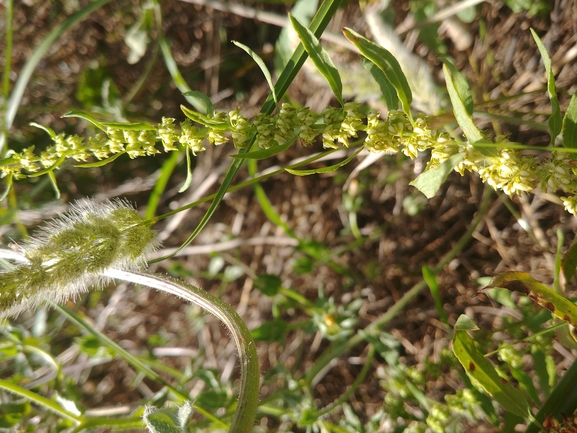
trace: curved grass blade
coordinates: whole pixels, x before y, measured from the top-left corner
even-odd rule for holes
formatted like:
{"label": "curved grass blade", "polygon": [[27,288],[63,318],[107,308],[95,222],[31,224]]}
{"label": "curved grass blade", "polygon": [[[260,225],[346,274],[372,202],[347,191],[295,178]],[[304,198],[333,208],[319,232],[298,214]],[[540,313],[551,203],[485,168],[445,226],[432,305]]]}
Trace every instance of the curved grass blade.
{"label": "curved grass blade", "polygon": [[222,130],[227,129],[231,126],[224,121],[215,121],[210,117],[194,111],[190,109],[183,105],[180,106],[180,107],[184,114],[191,120],[195,122],[203,125],[217,130]]}
{"label": "curved grass blade", "polygon": [[191,167],[192,166],[191,161],[191,151],[189,147],[186,147],[185,152],[186,152],[187,168],[187,176],[185,181],[181,188],[179,189],[179,193],[181,193],[187,190],[192,182],[193,178],[193,171]]}
{"label": "curved grass blade", "polygon": [[344,28],[343,32],[346,38],[350,40],[360,51],[364,56],[378,67],[384,73],[388,80],[395,89],[402,106],[404,112],[413,123],[411,111],[412,93],[405,75],[397,59],[386,49],[370,41],[354,31],[348,28]]}
{"label": "curved grass blade", "polygon": [[554,145],[556,137],[558,136],[562,128],[562,120],[559,101],[556,92],[556,87],[555,78],[552,69],[551,60],[545,47],[541,40],[533,29],[530,30],[540,52],[547,76],[547,90],[549,98],[551,102],[552,113],[548,120],[549,132],[551,136],[551,145]]}
{"label": "curved grass blade", "polygon": [[467,96],[463,89],[462,84],[464,79],[455,67],[446,61],[443,66],[443,71],[445,76],[446,84],[453,109],[457,122],[463,131],[469,142],[474,143],[481,140],[483,138],[481,133],[474,123],[472,118],[472,114],[468,110],[468,106],[469,102]]}
{"label": "curved grass blade", "polygon": [[7,139],[6,131],[10,129],[12,125],[26,88],[31,77],[36,67],[42,58],[60,36],[69,29],[80,22],[88,15],[111,1],[109,0],[96,0],[74,14],[66,20],[59,26],[47,35],[43,42],[38,46],[32,55],[27,61],[20,73],[7,105],[4,122],[3,129],[0,133],[0,154],[2,153]]}
{"label": "curved grass blade", "polygon": [[441,186],[445,181],[456,165],[464,158],[464,154],[459,153],[459,154],[454,155],[439,165],[430,169],[427,169],[414,180],[409,183],[411,185],[415,187],[425,195],[429,199],[435,196]]}
{"label": "curved grass blade", "polygon": [[232,40],[232,43],[237,46],[243,50],[252,58],[262,71],[271,91],[271,93],[276,104],[278,104],[278,99],[275,90],[271,75],[269,71],[261,57],[257,54],[249,47],[237,41]]}
{"label": "curved grass blade", "polygon": [[99,121],[91,115],[82,111],[76,110],[65,113],[61,116],[64,118],[71,117],[83,119],[83,120],[87,121],[103,131],[106,131],[106,127]]}
{"label": "curved grass blade", "polygon": [[35,122],[30,122],[29,125],[43,130],[54,140],[55,139],[57,135],[53,129],[49,127],[39,124]]}
{"label": "curved grass blade", "polygon": [[[170,254],[153,261],[155,262],[163,260],[174,256],[193,241],[198,234],[206,225],[216,210],[225,195],[228,191],[234,179],[244,160],[243,158],[235,158],[225,176],[209,208],[195,229],[185,242],[176,250]],[[280,75],[275,85],[277,98],[281,99],[288,87],[292,82],[306,60],[307,55],[301,44],[299,44],[288,63]],[[315,35],[318,38],[326,28],[330,20],[335,13],[343,0],[326,0],[321,5],[319,9],[311,21],[309,28]],[[269,95],[259,113],[272,114],[276,106],[273,96]],[[254,138],[246,150],[242,150],[238,153],[248,153],[254,144]]]}
{"label": "curved grass blade", "polygon": [[182,96],[191,96],[189,97],[197,98],[203,101],[207,108],[205,114],[209,115],[213,115],[214,114],[214,110],[212,102],[208,96],[203,93],[199,91],[190,91],[182,94],[184,95]]}
{"label": "curved grass blade", "polygon": [[184,96],[186,100],[196,109],[206,114],[211,114],[212,104],[208,105],[204,98],[196,96],[188,85],[180,72],[171,52],[170,48],[164,36],[160,34],[159,41],[161,51],[163,55],[164,62],[171,76],[174,83]]}
{"label": "curved grass blade", "polygon": [[342,82],[338,70],[335,66],[326,50],[321,46],[319,41],[312,32],[299,22],[297,18],[289,13],[289,18],[305,49],[319,72],[325,77],[341,106],[344,106],[344,101],[342,95]]}
{"label": "curved grass blade", "polygon": [[363,149],[362,147],[354,152],[351,156],[340,162],[336,164],[329,166],[316,169],[300,170],[291,169],[287,168],[285,170],[291,174],[299,176],[306,176],[315,174],[326,173],[334,171],[347,164],[353,160]]}
{"label": "curved grass blade", "polygon": [[521,392],[512,386],[503,378],[499,375],[489,360],[486,359],[476,346],[474,341],[469,335],[467,331],[478,329],[471,319],[462,314],[457,321],[455,328],[455,335],[453,341],[453,352],[469,376],[477,381],[485,390],[490,395],[507,411],[524,418],[527,418],[531,416],[530,406],[525,397]]}

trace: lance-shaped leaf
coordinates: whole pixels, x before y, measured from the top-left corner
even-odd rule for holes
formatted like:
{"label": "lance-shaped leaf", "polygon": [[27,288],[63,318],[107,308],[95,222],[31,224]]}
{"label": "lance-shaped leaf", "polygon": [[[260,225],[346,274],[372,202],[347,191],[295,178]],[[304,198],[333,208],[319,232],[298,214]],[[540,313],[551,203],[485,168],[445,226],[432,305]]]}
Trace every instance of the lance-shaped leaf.
{"label": "lance-shaped leaf", "polygon": [[372,76],[379,86],[384,99],[389,110],[398,110],[399,100],[395,89],[387,78],[383,71],[370,61],[366,57],[362,56],[361,59],[364,67]]}
{"label": "lance-shaped leaf", "polygon": [[577,148],[577,92],[572,97],[569,105],[563,119],[563,124],[562,128],[563,134],[563,146],[567,148]]}
{"label": "lance-shaped leaf", "polygon": [[507,380],[501,377],[497,372],[489,360],[484,357],[475,344],[474,340],[470,337],[467,331],[477,329],[476,325],[466,315],[461,315],[457,321],[455,328],[455,335],[453,341],[453,351],[469,376],[477,381],[484,389],[489,394],[507,411],[519,416],[526,418],[531,415],[529,403],[521,392],[509,384]]}
{"label": "lance-shaped leaf", "polygon": [[255,62],[259,67],[263,73],[271,91],[272,96],[276,104],[278,104],[278,100],[272,79],[271,75],[266,65],[260,56],[247,46],[237,41],[233,41],[231,42],[246,52]]}
{"label": "lance-shaped leaf", "polygon": [[343,31],[344,35],[357,47],[364,56],[378,67],[385,75],[387,79],[395,89],[402,106],[403,110],[408,117],[412,120],[410,108],[412,100],[412,93],[405,75],[397,59],[386,49],[372,42],[350,29],[346,28]]}
{"label": "lance-shaped leaf", "polygon": [[335,66],[326,50],[320,45],[319,41],[314,34],[293,16],[289,14],[289,18],[305,49],[318,70],[326,79],[340,104],[344,107],[344,101],[342,95],[342,82],[338,70]]}
{"label": "lance-shaped leaf", "polygon": [[548,287],[538,282],[527,273],[519,272],[503,272],[493,278],[486,289],[497,288],[503,288],[512,291],[521,292],[540,305],[548,310],[557,317],[573,326],[577,326],[577,306],[565,298]]}
{"label": "lance-shaped leaf", "polygon": [[551,102],[552,109],[552,113],[548,120],[549,132],[551,136],[551,145],[554,145],[555,139],[561,131],[562,125],[562,121],[560,107],[556,91],[556,87],[554,75],[552,69],[551,60],[543,43],[533,29],[530,29],[541,55],[547,76],[547,90],[549,98]]}
{"label": "lance-shaped leaf", "polygon": [[472,101],[470,98],[470,92],[464,78],[456,68],[452,64],[445,62],[443,66],[443,71],[445,76],[446,84],[457,122],[463,131],[469,142],[473,143],[482,139],[482,134],[473,122],[472,115]]}
{"label": "lance-shaped leaf", "polygon": [[452,156],[442,163],[430,169],[427,169],[414,180],[409,183],[418,189],[429,199],[435,196],[440,187],[457,164],[464,158],[464,154],[460,153]]}

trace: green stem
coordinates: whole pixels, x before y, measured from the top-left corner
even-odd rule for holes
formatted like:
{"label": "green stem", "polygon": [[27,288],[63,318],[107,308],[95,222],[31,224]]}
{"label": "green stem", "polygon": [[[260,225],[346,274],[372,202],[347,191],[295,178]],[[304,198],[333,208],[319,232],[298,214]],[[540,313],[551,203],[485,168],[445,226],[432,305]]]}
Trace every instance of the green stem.
{"label": "green stem", "polygon": [[[197,226],[189,237],[179,248],[169,255],[158,260],[162,260],[172,257],[191,243],[206,225],[216,210],[225,195],[229,190],[231,184],[237,173],[244,161],[244,158],[235,158],[231,164],[220,187],[216,194],[214,200]],[[308,56],[300,43],[285,68],[280,75],[274,89],[278,99],[281,99],[301,68]],[[309,28],[317,38],[324,32],[330,20],[334,15],[343,0],[326,0],[321,5],[317,12],[311,21]],[[270,115],[275,110],[276,104],[271,92],[260,111],[260,113]],[[247,148],[238,152],[241,154],[249,153],[255,142],[254,138]]]}
{"label": "green stem", "polygon": [[55,402],[46,398],[27,389],[21,387],[6,380],[0,379],[0,387],[12,393],[25,398],[30,401],[42,406],[66,419],[72,421],[77,424],[81,423],[83,421],[83,417],[74,414],[66,410]]}
{"label": "green stem", "polygon": [[[115,342],[99,331],[92,326],[77,314],[65,306],[54,304],[54,308],[58,310],[77,326],[87,331],[103,343],[112,349],[129,364],[139,371],[143,373],[149,378],[161,384],[171,391],[181,402],[187,401],[189,397],[186,393],[173,386],[165,380],[141,360],[123,348]],[[194,404],[194,407],[197,411],[223,428],[227,425],[212,415],[206,410]]]}
{"label": "green stem", "polygon": [[234,309],[221,300],[200,289],[181,281],[165,276],[158,276],[150,273],[136,272],[130,272],[119,270],[109,270],[104,273],[108,277],[143,285],[177,296],[201,307],[221,320],[228,328],[235,342],[240,360],[241,379],[238,404],[229,433],[251,433],[258,405],[260,382],[260,369],[254,341],[250,332],[243,320]]}
{"label": "green stem", "polygon": [[333,403],[321,410],[317,413],[318,417],[322,416],[329,413],[346,401],[356,390],[364,381],[370,369],[375,352],[374,346],[369,344],[369,350],[366,361],[359,375],[355,380],[348,390],[335,401]]}
{"label": "green stem", "polygon": [[[427,287],[427,283],[423,279],[407,292],[386,312],[364,329],[364,332],[359,332],[344,342],[335,342],[320,356],[312,367],[305,376],[306,383],[312,384],[316,376],[334,359],[338,358],[346,352],[363,341],[365,333],[371,335],[378,333],[380,329],[394,318],[398,316],[405,307],[423,290]],[[488,211],[492,195],[492,187],[485,186],[483,197],[478,211],[470,226],[457,243],[440,261],[432,270],[435,274],[439,272],[459,254],[469,241]]]}

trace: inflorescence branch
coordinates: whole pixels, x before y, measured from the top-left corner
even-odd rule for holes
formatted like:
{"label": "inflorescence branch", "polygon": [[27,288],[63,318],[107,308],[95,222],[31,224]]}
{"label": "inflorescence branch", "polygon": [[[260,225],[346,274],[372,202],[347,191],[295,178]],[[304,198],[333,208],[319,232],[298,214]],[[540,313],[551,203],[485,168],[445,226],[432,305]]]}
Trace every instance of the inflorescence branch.
{"label": "inflorescence branch", "polygon": [[0,176],[17,179],[43,174],[57,168],[65,160],[71,158],[82,163],[92,156],[104,164],[127,152],[131,158],[161,153],[156,146],[159,141],[165,152],[179,150],[179,145],[195,154],[205,150],[206,143],[219,145],[232,141],[236,149],[246,149],[253,139],[261,150],[283,145],[297,137],[305,147],[320,138],[325,149],[332,149],[350,146],[350,139],[357,139],[360,132],[364,137],[363,146],[370,152],[403,153],[412,159],[430,149],[431,157],[428,168],[432,168],[459,154],[464,157],[454,169],[462,175],[467,172],[477,172],[483,181],[511,196],[523,192],[531,192],[537,188],[551,192],[559,192],[566,210],[577,216],[577,188],[576,169],[569,153],[553,152],[550,158],[527,155],[504,136],[498,136],[489,142],[490,148],[459,141],[443,131],[433,129],[426,117],[417,117],[412,123],[403,112],[390,111],[386,119],[381,119],[379,113],[372,112],[365,116],[360,109],[360,104],[350,102],[342,108],[328,107],[319,114],[314,113],[308,108],[296,108],[286,103],[282,104],[275,115],[258,114],[252,121],[241,115],[239,108],[228,113],[216,112],[211,115],[203,115],[184,108],[188,118],[177,127],[173,118],[166,118],[156,127],[149,125],[140,131],[129,124],[125,127],[118,123],[86,140],[76,135],[53,134],[54,145],[37,155],[32,146],[19,153],[13,152],[0,162]]}

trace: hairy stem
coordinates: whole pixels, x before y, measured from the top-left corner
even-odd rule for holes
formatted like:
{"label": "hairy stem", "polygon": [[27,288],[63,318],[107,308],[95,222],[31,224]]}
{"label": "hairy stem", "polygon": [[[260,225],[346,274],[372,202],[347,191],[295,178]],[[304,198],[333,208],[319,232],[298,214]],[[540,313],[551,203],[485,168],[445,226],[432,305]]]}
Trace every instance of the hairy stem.
{"label": "hairy stem", "polygon": [[238,404],[229,433],[251,433],[257,408],[259,395],[260,370],[254,341],[245,323],[235,310],[224,302],[203,290],[176,279],[165,276],[159,276],[149,273],[111,269],[105,272],[106,276],[112,278],[143,285],[174,295],[201,307],[221,320],[231,332],[236,345],[240,361],[241,379]]}

